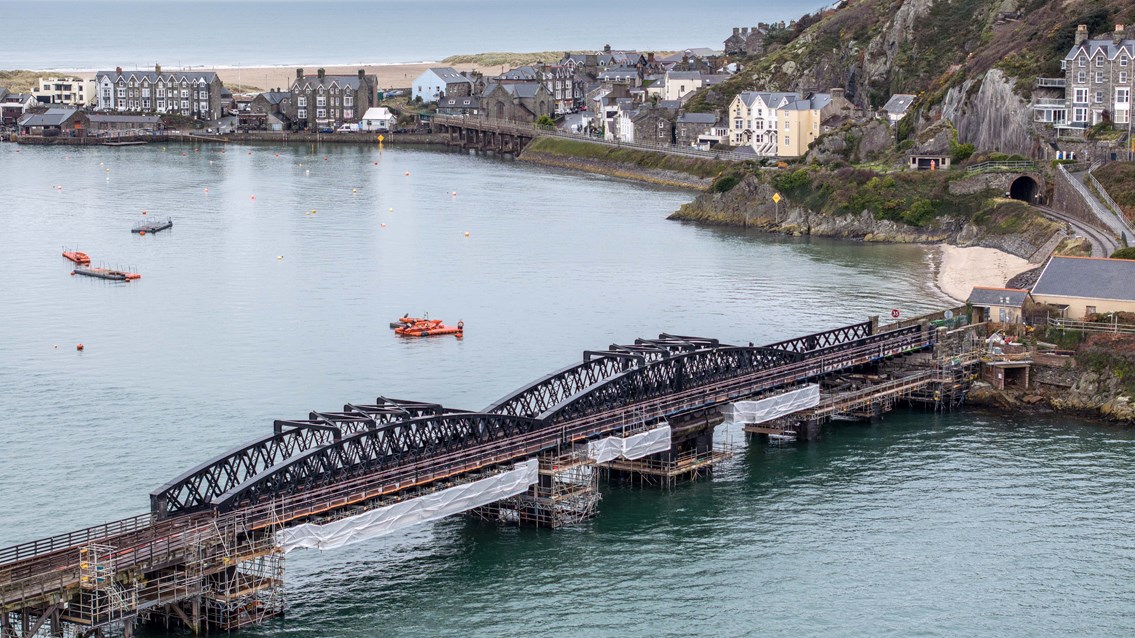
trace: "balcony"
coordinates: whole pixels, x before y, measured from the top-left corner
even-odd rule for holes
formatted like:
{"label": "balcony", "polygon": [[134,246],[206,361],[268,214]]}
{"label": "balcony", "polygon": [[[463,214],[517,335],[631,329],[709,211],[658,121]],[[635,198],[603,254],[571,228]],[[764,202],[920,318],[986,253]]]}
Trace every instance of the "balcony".
{"label": "balcony", "polygon": [[1032,109],[1043,110],[1048,110],[1061,109],[1065,108],[1065,100],[1053,98],[1034,98],[1032,105]]}
{"label": "balcony", "polygon": [[1047,78],[1037,77],[1034,85],[1038,88],[1065,88],[1067,83],[1065,78]]}

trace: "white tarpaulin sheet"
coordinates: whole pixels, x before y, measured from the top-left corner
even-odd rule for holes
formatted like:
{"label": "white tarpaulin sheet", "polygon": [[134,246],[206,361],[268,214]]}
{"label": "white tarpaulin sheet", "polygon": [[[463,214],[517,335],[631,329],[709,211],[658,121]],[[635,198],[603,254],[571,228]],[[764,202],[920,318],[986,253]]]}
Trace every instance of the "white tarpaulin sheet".
{"label": "white tarpaulin sheet", "polygon": [[802,410],[818,406],[820,399],[820,388],[818,384],[812,384],[789,392],[755,401],[741,401],[728,406],[732,423],[760,423],[768,421]]}
{"label": "white tarpaulin sheet", "polygon": [[588,457],[597,463],[604,463],[620,457],[630,460],[638,459],[648,455],[670,449],[671,445],[671,427],[667,424],[660,427],[624,438],[620,437],[610,437],[588,443]]}
{"label": "white tarpaulin sheet", "polygon": [[298,548],[334,549],[389,533],[417,523],[432,521],[522,493],[538,480],[538,460],[533,459],[517,464],[513,469],[498,475],[443,490],[424,496],[407,500],[334,522],[323,524],[304,524],[278,532],[277,541],[285,553]]}

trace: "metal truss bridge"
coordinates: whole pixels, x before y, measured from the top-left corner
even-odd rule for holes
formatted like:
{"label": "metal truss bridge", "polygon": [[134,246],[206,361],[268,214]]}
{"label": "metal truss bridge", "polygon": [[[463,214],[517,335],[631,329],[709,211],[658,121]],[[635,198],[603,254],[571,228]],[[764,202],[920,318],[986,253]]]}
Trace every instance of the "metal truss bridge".
{"label": "metal truss bridge", "polygon": [[311,412],[306,418],[274,421],[272,431],[190,469],[150,493],[150,512],[133,518],[0,549],[0,638],[26,638],[33,635],[102,635],[109,630],[131,636],[136,621],[198,631],[227,630],[257,622],[282,610],[282,566],[276,532],[303,523],[334,521],[433,490],[481,477],[541,454],[633,430],[648,423],[682,417],[933,346],[934,334],[925,321],[881,331],[874,320],[762,346],[721,344],[715,339],[670,335],[583,353],[580,361],[526,385],[477,412],[453,409],[434,404],[380,397],[373,403],[345,405],[339,411]]}

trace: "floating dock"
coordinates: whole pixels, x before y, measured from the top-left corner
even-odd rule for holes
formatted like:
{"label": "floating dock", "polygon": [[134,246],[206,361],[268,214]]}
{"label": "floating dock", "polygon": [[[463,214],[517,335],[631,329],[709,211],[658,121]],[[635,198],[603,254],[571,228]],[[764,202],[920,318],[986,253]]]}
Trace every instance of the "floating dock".
{"label": "floating dock", "polygon": [[97,268],[85,266],[77,266],[72,272],[73,275],[78,275],[116,281],[128,281],[140,278],[140,274],[113,269],[103,268]]}
{"label": "floating dock", "polygon": [[149,221],[138,223],[132,228],[131,232],[139,234],[154,233],[167,229],[172,228],[173,223],[171,217],[164,221]]}

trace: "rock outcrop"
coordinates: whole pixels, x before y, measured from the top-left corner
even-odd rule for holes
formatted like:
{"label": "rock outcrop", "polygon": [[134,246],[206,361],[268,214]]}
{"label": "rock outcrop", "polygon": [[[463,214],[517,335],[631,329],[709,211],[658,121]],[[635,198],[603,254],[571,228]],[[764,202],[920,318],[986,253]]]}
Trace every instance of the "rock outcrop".
{"label": "rock outcrop", "polygon": [[1031,110],[1022,97],[1015,92],[1016,79],[1008,78],[998,69],[991,69],[983,77],[969,79],[948,91],[940,107],[936,110],[942,119],[951,121],[958,134],[958,142],[972,144],[979,150],[989,150],[1032,157],[1037,155],[1040,148],[1038,139],[1033,129]]}

